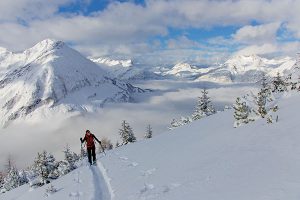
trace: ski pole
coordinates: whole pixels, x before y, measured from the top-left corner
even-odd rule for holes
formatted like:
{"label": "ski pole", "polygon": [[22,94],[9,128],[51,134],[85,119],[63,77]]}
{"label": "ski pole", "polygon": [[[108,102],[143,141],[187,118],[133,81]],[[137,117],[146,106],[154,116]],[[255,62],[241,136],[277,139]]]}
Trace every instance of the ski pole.
{"label": "ski pole", "polygon": [[100,145],[104,154],[106,155],[106,154],[102,145],[100,141],[99,143]]}

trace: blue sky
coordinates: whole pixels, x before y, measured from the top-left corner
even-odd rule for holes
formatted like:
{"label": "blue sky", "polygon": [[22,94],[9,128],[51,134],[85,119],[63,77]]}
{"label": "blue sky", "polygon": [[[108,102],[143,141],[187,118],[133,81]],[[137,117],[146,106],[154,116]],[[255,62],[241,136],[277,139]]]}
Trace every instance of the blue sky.
{"label": "blue sky", "polygon": [[222,1],[212,0],[147,0],[143,1],[139,0],[59,0],[46,1],[42,0],[20,0],[16,2],[8,0],[1,0],[0,5],[0,46],[13,51],[21,51],[32,46],[42,40],[48,38],[63,40],[82,53],[87,56],[102,56],[136,58],[143,60],[157,60],[168,63],[174,63],[180,61],[187,61],[195,63],[208,63],[217,60],[225,60],[231,56],[243,54],[257,54],[262,56],[295,55],[300,47],[300,15],[298,11],[300,7],[300,1],[294,0],[287,0],[283,1],[277,0],[250,0],[236,1],[226,0]]}
{"label": "blue sky", "polygon": [[115,1],[107,0],[90,0],[86,1],[76,1],[70,4],[63,6],[60,7],[58,11],[58,12],[63,13],[82,13],[82,14],[87,16],[94,12],[98,12],[103,10],[106,9],[109,4],[114,3],[122,3],[131,2],[138,5],[145,5],[145,1],[141,0],[127,1],[129,0],[113,0]]}

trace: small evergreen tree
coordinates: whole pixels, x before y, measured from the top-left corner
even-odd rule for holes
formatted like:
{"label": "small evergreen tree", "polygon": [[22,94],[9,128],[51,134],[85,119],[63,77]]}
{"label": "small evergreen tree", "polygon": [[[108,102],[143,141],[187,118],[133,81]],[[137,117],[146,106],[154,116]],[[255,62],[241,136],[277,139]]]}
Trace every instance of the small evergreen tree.
{"label": "small evergreen tree", "polygon": [[263,119],[267,113],[266,106],[266,102],[267,100],[265,94],[261,91],[260,91],[257,96],[256,101],[256,103],[258,107],[257,112],[256,110],[257,115],[260,115]]}
{"label": "small evergreen tree", "polygon": [[273,101],[272,97],[271,88],[266,79],[265,74],[262,79],[261,89],[260,90],[255,98],[255,101],[254,101],[257,107],[257,108],[255,111],[255,113],[263,118],[267,115],[268,112],[267,107],[267,103]]}
{"label": "small evergreen tree", "polygon": [[[275,119],[275,122],[278,122],[278,114],[277,116],[276,113],[277,112],[279,108],[278,105],[275,105],[269,109],[268,114],[266,117],[268,125],[269,124],[270,124],[274,122]],[[276,117],[277,118],[273,119],[273,114],[275,117],[276,114]]]}
{"label": "small evergreen tree", "polygon": [[272,85],[272,92],[277,93],[287,91],[286,83],[282,78],[280,75],[279,71],[274,79],[273,78]]}
{"label": "small evergreen tree", "polygon": [[136,141],[136,137],[135,137],[132,129],[128,123],[125,120],[122,122],[121,129],[119,129],[119,133],[123,142],[123,144],[125,144],[132,143]]}
{"label": "small evergreen tree", "polygon": [[211,103],[210,98],[208,95],[208,91],[205,89],[203,89],[201,97],[198,97],[198,101],[196,106],[195,109],[194,113],[192,115],[192,120],[198,120],[202,118],[203,117],[211,115],[215,113],[216,112]]}
{"label": "small evergreen tree", "polygon": [[284,80],[286,90],[295,90],[297,87],[297,82],[293,82],[292,79],[292,74],[290,74],[286,76]]}
{"label": "small evergreen tree", "polygon": [[79,156],[75,153],[71,151],[69,146],[68,145],[65,147],[64,154],[64,158],[65,156],[63,163],[64,161],[66,168],[65,166],[64,174],[68,173],[73,170],[77,168],[76,165],[76,161],[80,160],[79,159]]}
{"label": "small evergreen tree", "polygon": [[50,179],[55,179],[59,177],[58,163],[56,162],[54,157],[52,156],[54,155],[49,154],[45,151],[41,152],[43,153],[38,153],[37,157],[35,159],[33,167],[34,172],[35,172],[40,179],[40,184],[42,185],[50,182]]}
{"label": "small evergreen tree", "polygon": [[169,130],[172,130],[180,126],[182,126],[181,122],[176,120],[177,119],[173,119],[170,125],[171,125],[169,128]]}
{"label": "small evergreen tree", "polygon": [[4,179],[3,186],[3,187],[5,191],[9,191],[24,184],[24,182],[22,182],[21,177],[20,177],[17,169],[15,168],[17,167],[12,166],[12,167],[7,174]]}
{"label": "small evergreen tree", "polygon": [[171,126],[167,128],[169,128],[169,130],[172,130],[180,126],[182,126],[190,123],[194,120],[190,117],[185,117],[181,116],[179,120],[173,119],[171,123]]}
{"label": "small evergreen tree", "polygon": [[235,120],[234,127],[238,127],[242,125],[242,124],[246,124],[253,120],[249,118],[249,116],[251,112],[250,108],[246,105],[246,102],[242,102],[240,98],[239,97],[236,99],[236,103],[233,105],[234,111],[234,116]]}
{"label": "small evergreen tree", "polygon": [[148,125],[146,129],[146,132],[144,137],[147,139],[152,138],[152,133],[153,133],[152,129],[150,125]]}

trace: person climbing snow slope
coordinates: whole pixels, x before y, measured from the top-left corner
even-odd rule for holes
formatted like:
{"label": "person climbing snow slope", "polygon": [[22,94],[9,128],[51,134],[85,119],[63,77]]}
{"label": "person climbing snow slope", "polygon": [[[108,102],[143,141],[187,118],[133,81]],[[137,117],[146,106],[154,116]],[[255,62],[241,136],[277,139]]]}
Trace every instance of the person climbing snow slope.
{"label": "person climbing snow slope", "polygon": [[80,138],[81,143],[87,142],[86,143],[87,152],[88,156],[88,160],[91,165],[94,164],[96,164],[96,157],[95,148],[95,144],[94,140],[96,140],[100,145],[101,147],[101,141],[100,141],[96,138],[94,134],[93,134],[88,130],[86,130],[86,133],[84,139]]}

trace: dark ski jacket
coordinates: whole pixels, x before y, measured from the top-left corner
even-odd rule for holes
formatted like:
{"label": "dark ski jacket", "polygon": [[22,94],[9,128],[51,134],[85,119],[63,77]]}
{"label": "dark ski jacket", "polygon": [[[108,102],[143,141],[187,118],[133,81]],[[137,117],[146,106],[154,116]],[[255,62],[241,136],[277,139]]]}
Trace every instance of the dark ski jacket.
{"label": "dark ski jacket", "polygon": [[84,139],[81,139],[82,144],[83,142],[87,142],[86,143],[87,148],[91,148],[95,147],[95,143],[94,140],[98,141],[97,142],[101,144],[101,141],[100,141],[96,138],[94,134],[90,133],[88,133],[90,134],[86,133]]}

